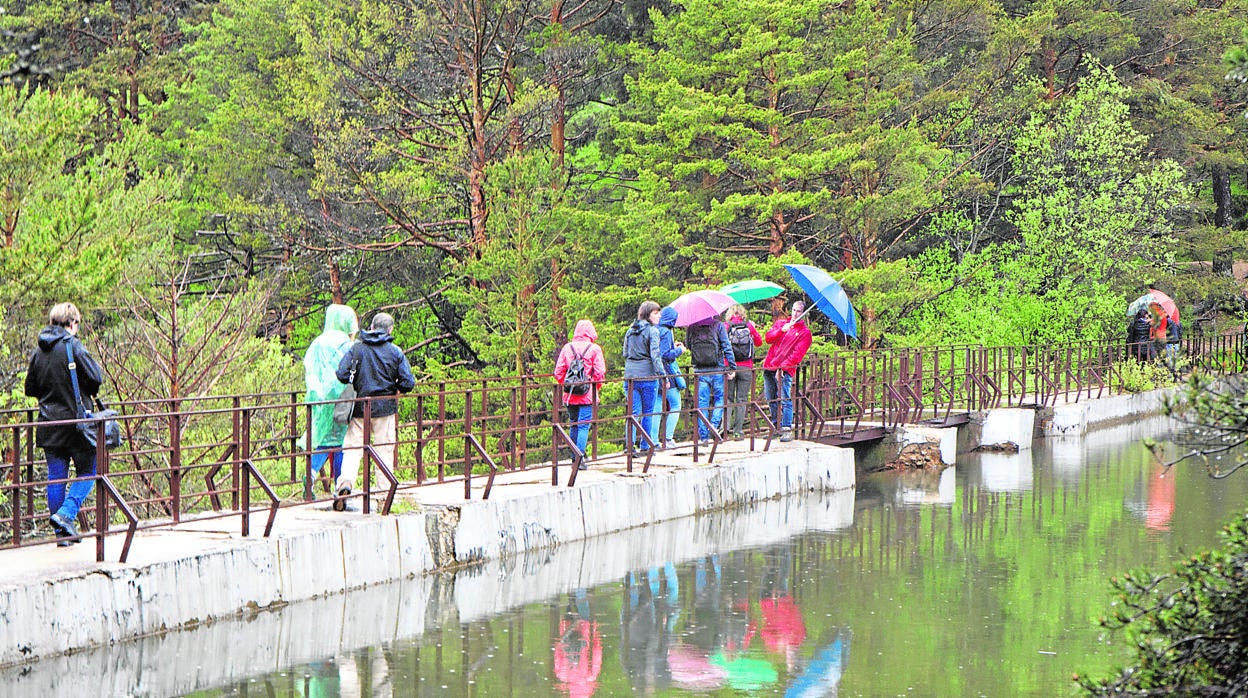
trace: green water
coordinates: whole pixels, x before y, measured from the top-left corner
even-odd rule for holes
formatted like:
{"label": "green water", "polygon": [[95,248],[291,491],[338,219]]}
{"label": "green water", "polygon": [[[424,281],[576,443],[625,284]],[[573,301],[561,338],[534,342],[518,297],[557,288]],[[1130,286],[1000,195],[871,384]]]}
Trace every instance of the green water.
{"label": "green water", "polygon": [[[810,530],[758,548],[725,539],[721,548],[676,561],[659,559],[592,588],[570,590],[552,575],[549,597],[466,622],[450,619],[418,635],[328,656],[190,695],[201,696],[604,696],[629,695],[1050,696],[1073,694],[1073,672],[1103,673],[1126,655],[1095,625],[1110,603],[1106,578],[1131,567],[1162,567],[1186,552],[1211,544],[1223,522],[1241,510],[1248,490],[1248,476],[1217,483],[1191,467],[1164,477],[1139,442],[1139,425],[1072,442],[1041,444],[1019,456],[961,456],[957,467],[940,475],[862,475],[851,505],[852,523],[837,530]],[[612,546],[610,537],[586,545]]]}

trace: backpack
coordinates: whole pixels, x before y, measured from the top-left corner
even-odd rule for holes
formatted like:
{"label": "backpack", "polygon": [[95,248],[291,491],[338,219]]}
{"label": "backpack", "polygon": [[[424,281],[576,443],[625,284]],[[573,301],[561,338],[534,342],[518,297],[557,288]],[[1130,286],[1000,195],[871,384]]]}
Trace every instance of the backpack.
{"label": "backpack", "polygon": [[1177,319],[1169,318],[1167,326],[1167,335],[1166,339],[1168,343],[1176,343],[1181,340],[1182,336],[1181,331],[1181,325]]}
{"label": "backpack", "polygon": [[717,333],[718,327],[717,323],[700,325],[693,325],[687,328],[687,341],[691,354],[693,366],[718,367],[723,365],[723,357]]}
{"label": "backpack", "polygon": [[589,393],[591,388],[591,382],[588,375],[584,353],[578,353],[574,346],[570,344],[568,346],[571,351],[572,357],[564,377],[563,383],[564,391],[572,395],[581,396]]}
{"label": "backpack", "polygon": [[734,360],[738,362],[753,359],[755,346],[754,347],[753,336],[747,323],[741,322],[730,325],[728,332],[729,339],[733,350]]}

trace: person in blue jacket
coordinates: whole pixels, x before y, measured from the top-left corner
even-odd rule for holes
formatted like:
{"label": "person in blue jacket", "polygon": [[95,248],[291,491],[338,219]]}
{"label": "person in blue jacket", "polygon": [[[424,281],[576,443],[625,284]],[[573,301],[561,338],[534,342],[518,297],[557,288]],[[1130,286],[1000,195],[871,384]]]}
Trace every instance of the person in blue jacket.
{"label": "person in blue jacket", "polygon": [[685,381],[675,360],[685,352],[684,344],[674,339],[673,329],[678,318],[678,312],[670,305],[661,310],[659,325],[660,339],[660,354],[667,378],[667,388],[665,392],[665,407],[663,413],[663,425],[660,431],[662,438],[661,448],[670,448],[674,440],[675,432],[681,409],[681,393],[686,388]]}

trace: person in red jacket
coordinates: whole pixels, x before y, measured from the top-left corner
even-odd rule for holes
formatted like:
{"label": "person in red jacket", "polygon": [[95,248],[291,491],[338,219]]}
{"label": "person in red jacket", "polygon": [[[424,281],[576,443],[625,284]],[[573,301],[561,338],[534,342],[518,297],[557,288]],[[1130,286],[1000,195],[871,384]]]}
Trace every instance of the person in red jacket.
{"label": "person in red jacket", "polygon": [[[570,438],[575,442],[580,453],[585,454],[595,398],[606,373],[605,359],[602,349],[596,342],[598,336],[592,320],[582,319],[577,322],[572,340],[563,347],[558,356],[554,371],[555,380],[563,387],[563,401],[568,410],[570,427]],[[569,376],[569,371],[578,360],[588,385],[580,388],[566,383],[571,377],[580,380],[582,376]],[[583,456],[577,458],[577,467],[581,470],[587,469]]]}
{"label": "person in red jacket", "polygon": [[769,405],[771,419],[775,423],[780,416],[779,426],[782,430],[781,441],[793,441],[792,425],[793,421],[792,384],[798,366],[804,358],[812,342],[811,332],[801,317],[806,306],[801,300],[794,302],[789,317],[777,316],[764,338],[770,346],[764,361],[764,393]]}

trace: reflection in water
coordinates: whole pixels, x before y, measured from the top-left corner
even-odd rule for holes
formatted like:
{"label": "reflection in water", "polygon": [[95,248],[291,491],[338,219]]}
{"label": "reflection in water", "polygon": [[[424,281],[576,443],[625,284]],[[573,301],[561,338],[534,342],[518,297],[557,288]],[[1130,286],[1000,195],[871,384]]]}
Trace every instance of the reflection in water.
{"label": "reflection in water", "polygon": [[988,491],[1001,492],[1018,492],[1031,490],[1033,486],[1033,465],[1031,452],[1024,450],[1017,453],[979,453],[979,485]]}
{"label": "reflection in water", "polygon": [[432,575],[181,633],[33,665],[25,675],[0,674],[3,695],[60,695],[92,680],[110,695],[279,696],[408,696],[443,695],[566,696],[759,692],[799,696],[950,695],[1052,696],[1070,694],[1072,672],[1102,672],[1119,660],[1091,620],[1105,613],[1110,601],[1106,579],[1128,568],[1165,565],[1184,551],[1211,544],[1221,523],[1239,510],[1248,492],[1248,477],[1214,482],[1191,470],[1161,477],[1139,442],[1139,429],[1098,434],[1076,450],[1066,442],[1038,445],[1020,461],[995,454],[969,454],[936,478],[908,478],[889,473],[864,476],[857,492],[764,502],[744,510],[657,525],[485,564],[455,575]]}
{"label": "reflection in water", "polygon": [[554,647],[554,674],[560,682],[557,687],[572,698],[586,698],[593,695],[597,687],[597,681],[602,665],[602,639],[597,625],[590,613],[588,595],[584,589],[577,589],[568,601],[564,616],[560,621]]}

